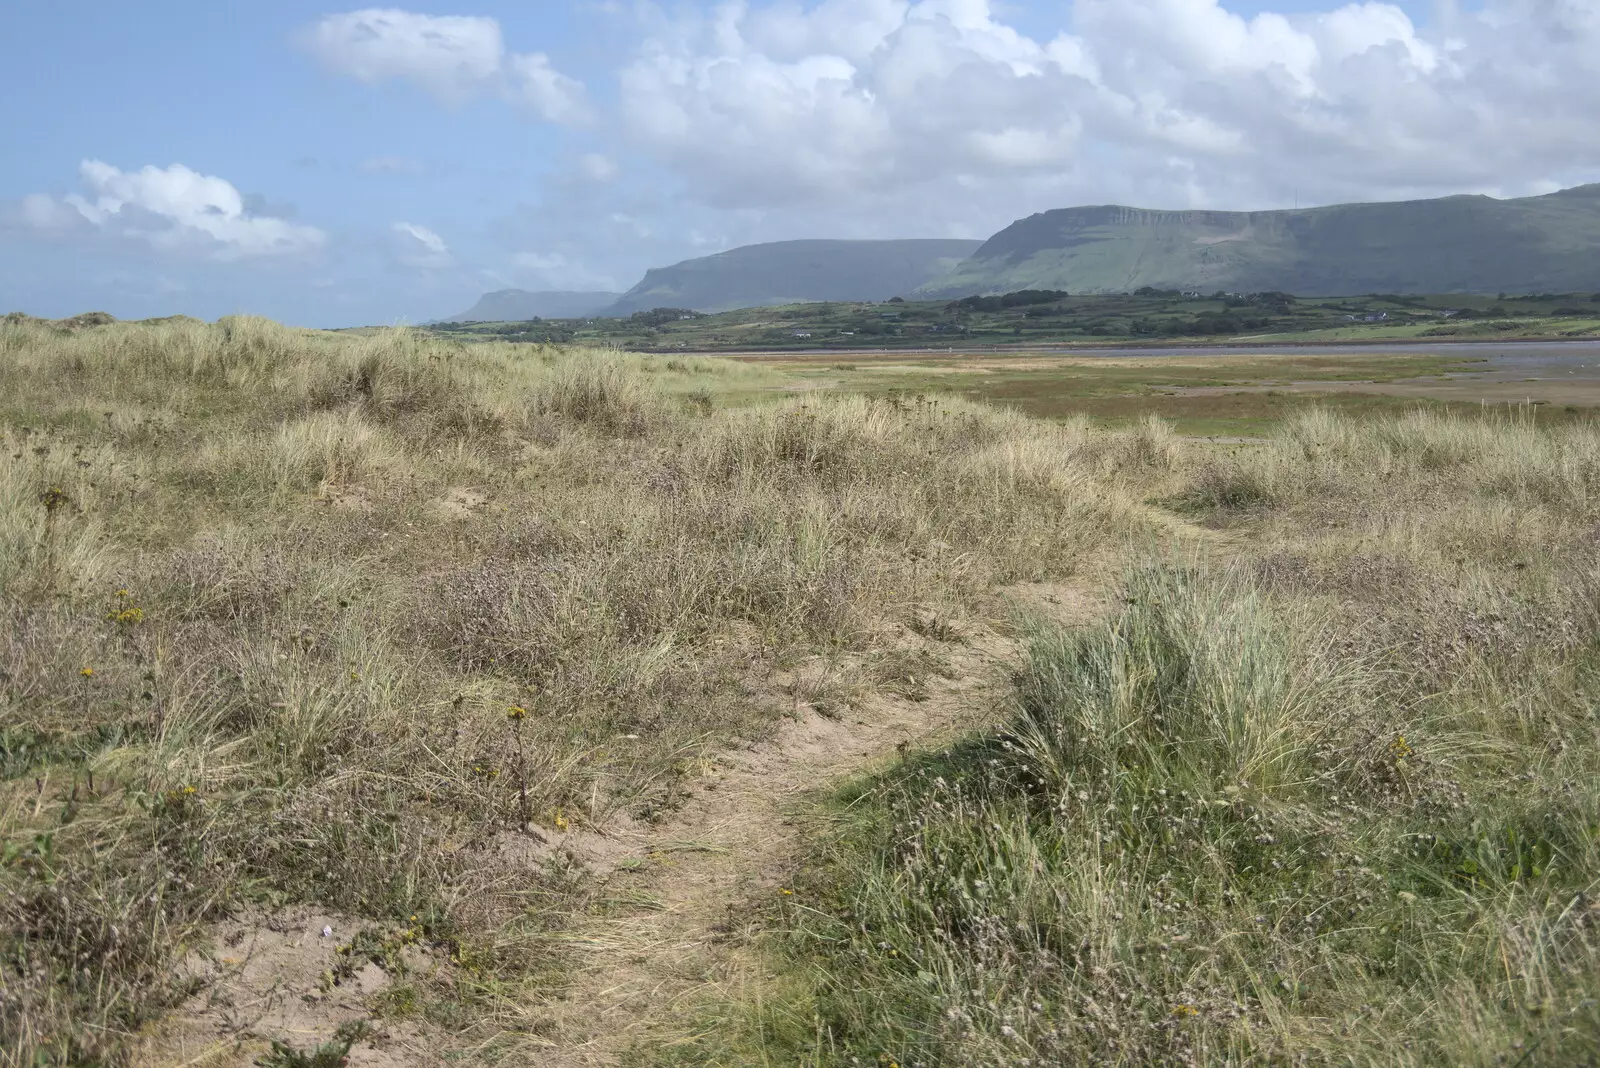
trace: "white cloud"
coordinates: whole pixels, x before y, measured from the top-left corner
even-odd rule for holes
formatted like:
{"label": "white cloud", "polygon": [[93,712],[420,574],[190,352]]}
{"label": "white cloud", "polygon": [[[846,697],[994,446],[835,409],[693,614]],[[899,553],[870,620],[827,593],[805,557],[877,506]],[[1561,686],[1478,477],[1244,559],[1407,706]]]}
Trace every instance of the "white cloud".
{"label": "white cloud", "polygon": [[508,56],[506,95],[514,102],[520,104],[548,121],[563,125],[579,125],[589,120],[590,112],[584,84],[555,70],[548,56],[542,53]]}
{"label": "white cloud", "polygon": [[421,225],[400,221],[392,224],[391,230],[395,237],[395,259],[403,265],[420,268],[438,268],[452,266],[456,260],[443,238],[434,231]]}
{"label": "white cloud", "polygon": [[624,212],[612,211],[609,216],[609,221],[617,227],[625,230],[634,237],[642,239],[650,238],[653,234],[651,227],[646,222],[635,216]]}
{"label": "white cloud", "polygon": [[913,186],[935,177],[999,171],[1060,168],[1074,158],[1081,124],[1078,111],[1095,93],[1079,64],[1066,66],[1044,46],[996,20],[982,1],[938,0],[909,3],[887,0],[827,0],[808,12],[791,5],[725,5],[709,16],[669,22],[621,73],[621,114],[633,138],[705,187],[709,195],[723,204],[751,206],[798,202]]}
{"label": "white cloud", "polygon": [[511,258],[516,266],[526,269],[539,272],[553,272],[565,267],[567,263],[566,258],[560,254],[528,253],[518,253]]}
{"label": "white cloud", "polygon": [[463,99],[483,89],[500,74],[503,46],[498,22],[490,18],[424,16],[400,10],[376,8],[325,16],[302,34],[301,45],[329,69],[371,84],[395,78],[410,79],[442,97]]}
{"label": "white cloud", "polygon": [[[1439,0],[1428,23],[1415,23],[1399,5],[1374,0],[1299,2],[1288,12],[1239,15],[1226,0],[1088,0],[1032,5],[1029,27],[1058,11],[1060,26],[1025,32],[1002,0],[718,0],[713,4],[636,0],[593,5],[614,19],[612,40],[634,39],[615,69],[615,103],[602,107],[542,51],[517,51],[496,20],[375,8],[327,16],[306,32],[303,45],[329,69],[370,83],[404,79],[447,101],[500,98],[552,121],[588,127],[508,233],[494,235],[505,276],[560,288],[593,283],[603,266],[631,279],[636,268],[727,245],[797,236],[983,235],[1028,212],[1081,203],[1248,208],[1478,191],[1513,196],[1600,178],[1600,0]],[[405,234],[414,256],[430,255],[414,235]]]}
{"label": "white cloud", "polygon": [[614,161],[605,155],[597,153],[589,153],[582,156],[579,161],[579,168],[585,176],[597,182],[609,182],[615,180],[620,173],[620,169]]}
{"label": "white cloud", "polygon": [[19,205],[19,220],[29,227],[39,229],[55,229],[70,226],[82,218],[67,204],[53,197],[42,194],[30,194],[22,198]]}
{"label": "white cloud", "polygon": [[330,71],[370,84],[391,80],[410,80],[445,101],[455,103],[482,96],[500,96],[548,122],[577,125],[588,120],[590,112],[584,85],[556,70],[545,53],[507,53],[498,22],[489,17],[427,15],[396,9],[372,8],[324,16],[300,35],[300,46]]}
{"label": "white cloud", "polygon": [[18,215],[24,225],[40,233],[87,231],[140,240],[165,250],[198,250],[220,260],[289,255],[313,250],[325,244],[326,234],[315,228],[249,209],[247,198],[225,179],[200,174],[181,164],[125,172],[99,160],[86,160],[79,167],[87,195],[75,193],[59,198],[38,193],[22,198]]}
{"label": "white cloud", "polygon": [[937,204],[951,217],[1068,204],[1084,199],[1255,206],[1289,199],[1361,199],[1475,189],[1525,191],[1600,177],[1600,5],[1596,0],[1488,0],[1475,12],[1442,3],[1433,24],[1420,28],[1394,3],[1356,2],[1309,13],[1238,15],[1216,0],[1075,0],[1054,39],[1030,37],[1009,24],[990,0],[823,0],[815,5],[747,0],[703,11],[647,6],[646,38],[620,73],[619,112],[629,140],[680,174],[694,194],[721,207],[862,210],[870,203]]}
{"label": "white cloud", "polygon": [[575,262],[560,252],[522,252],[511,256],[511,262],[530,283],[541,288],[558,290],[587,291],[595,290],[612,291],[617,289],[615,277],[608,273],[592,269],[583,264]]}

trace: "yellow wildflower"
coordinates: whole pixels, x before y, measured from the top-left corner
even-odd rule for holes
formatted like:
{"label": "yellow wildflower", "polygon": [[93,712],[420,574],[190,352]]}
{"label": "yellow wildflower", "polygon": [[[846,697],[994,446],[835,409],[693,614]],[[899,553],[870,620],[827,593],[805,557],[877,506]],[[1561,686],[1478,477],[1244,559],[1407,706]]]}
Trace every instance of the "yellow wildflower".
{"label": "yellow wildflower", "polygon": [[507,718],[515,722],[519,722],[525,719],[528,714],[526,708],[519,706],[510,706],[507,711]]}
{"label": "yellow wildflower", "polygon": [[80,676],[87,678],[93,677],[94,673],[94,669],[89,666],[85,666],[80,671]]}

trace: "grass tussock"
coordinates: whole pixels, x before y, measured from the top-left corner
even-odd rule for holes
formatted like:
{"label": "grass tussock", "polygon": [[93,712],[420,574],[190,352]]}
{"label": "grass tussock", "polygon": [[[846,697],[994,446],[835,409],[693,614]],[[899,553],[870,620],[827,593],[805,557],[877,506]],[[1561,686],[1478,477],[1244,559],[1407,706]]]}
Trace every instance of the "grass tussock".
{"label": "grass tussock", "polygon": [[1600,482],[1600,443],[1591,424],[1573,423],[1549,427],[1539,425],[1535,408],[1476,417],[1419,410],[1390,418],[1362,421],[1318,408],[1285,421],[1264,449],[1238,449],[1233,456],[1206,464],[1191,487],[1196,504],[1229,508],[1357,501],[1370,508],[1395,500],[1395,515],[1411,515],[1423,496],[1436,501],[1464,491],[1482,497],[1576,511],[1592,509]]}
{"label": "grass tussock", "polygon": [[[1181,568],[1134,575],[1125,609],[1109,623],[1086,631],[1039,630],[1019,681],[1015,718],[1003,734],[970,742],[848,797],[855,819],[820,845],[815,880],[786,914],[786,940],[821,976],[801,1003],[817,1023],[801,1058],[837,1064],[886,1056],[901,1064],[1304,1063],[1585,1064],[1600,1036],[1600,937],[1594,900],[1600,879],[1593,704],[1600,693],[1548,694],[1542,714],[1562,723],[1568,747],[1518,746],[1514,727],[1486,737],[1459,694],[1431,701],[1407,692],[1378,665],[1330,653],[1330,619],[1273,603],[1238,578],[1205,579]],[[1581,656],[1582,677],[1593,679],[1593,649]]]}
{"label": "grass tussock", "polygon": [[487,1064],[536,1058],[539,1001],[562,990],[563,928],[592,904],[594,877],[545,838],[671,812],[706,755],[732,739],[760,737],[795,706],[770,680],[812,656],[861,667],[817,678],[814,706],[832,713],[874,694],[916,703],[949,664],[893,640],[899,625],[925,633],[1000,585],[1074,576],[1115,549],[1191,522],[1214,532],[1202,562],[1134,567],[1109,618],[1076,630],[1039,618],[995,729],[854,784],[767,921],[777,980],[656,1059],[733,1064],[1585,1064],[1600,1041],[1600,647],[1597,643],[1600,433],[1590,424],[1415,414],[1362,421],[1317,411],[1295,417],[1264,445],[1201,450],[1155,420],[1116,433],[948,400],[776,394],[766,370],[722,361],[429,340],[405,330],[338,336],[239,317],[218,322],[0,324],[0,1064],[125,1064],[141,1030],[195,990],[185,959],[224,919],[306,905],[338,912],[397,971],[401,944],[441,965],[405,980],[405,1013],[436,1042]]}
{"label": "grass tussock", "polygon": [[683,1055],[694,1063],[738,1063],[759,1047],[812,1064],[1592,1064],[1600,1035],[1600,661],[1592,555],[1594,430],[1416,415],[1363,422],[1317,413],[1287,425],[1266,447],[1177,458],[1177,494],[1205,522],[1227,528],[1235,549],[1227,566],[1159,562],[1131,573],[1110,619],[1075,630],[1037,619],[1007,717],[994,731],[854,785],[816,838],[793,895],[772,911],[769,949],[787,964],[788,986]]}
{"label": "grass tussock", "polygon": [[[1088,554],[1142,526],[1144,484],[1160,478],[1140,440],[1047,426],[976,406],[839,399],[748,404],[767,372],[718,360],[660,360],[496,343],[463,347],[401,331],[341,336],[234,318],[65,328],[20,320],[0,325],[0,1064],[123,1063],[140,1028],[191,992],[181,961],[221,917],[312,903],[427,946],[448,968],[407,995],[414,1017],[481,1061],[522,1056],[538,999],[560,989],[560,929],[595,884],[561,854],[516,844],[672,809],[699,757],[728,738],[762,736],[789,707],[764,680],[814,651],[877,650],[889,624],[980,595],[994,583],[1070,573]],[[852,685],[896,684],[891,670]]]}

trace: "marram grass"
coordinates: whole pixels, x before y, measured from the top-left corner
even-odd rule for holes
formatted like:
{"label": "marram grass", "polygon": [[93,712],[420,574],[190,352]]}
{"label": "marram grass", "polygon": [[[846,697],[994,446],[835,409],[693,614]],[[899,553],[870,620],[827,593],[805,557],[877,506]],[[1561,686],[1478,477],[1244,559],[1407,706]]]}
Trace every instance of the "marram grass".
{"label": "marram grass", "polygon": [[703,757],[737,738],[762,738],[793,704],[763,681],[814,650],[872,652],[916,606],[965,604],[997,583],[1064,574],[1143,523],[1142,485],[1167,478],[1131,439],[1045,425],[973,405],[848,398],[748,400],[774,380],[739,363],[500,344],[462,346],[401,331],[338,335],[236,319],[71,328],[36,322],[0,323],[0,1064],[123,1063],[141,1030],[192,991],[181,962],[222,917],[308,904],[345,914],[379,941],[410,930],[454,970],[451,983],[412,980],[412,1007],[442,1047],[521,1057],[541,1001],[563,990],[561,928],[586,908],[597,882],[585,872],[502,847],[524,827],[578,829],[671,811]]}
{"label": "marram grass", "polygon": [[1035,617],[1008,711],[990,730],[850,785],[826,806],[790,892],[769,908],[764,948],[785,979],[779,997],[716,1009],[720,1025],[674,1055],[679,1063],[854,1065],[1582,1065],[1600,1057],[1600,603],[1593,555],[1595,430],[1416,416],[1362,423],[1313,412],[1264,445],[1177,461],[1185,485],[1171,500],[1231,539],[1227,565],[1180,562],[1162,554],[1126,574],[1107,620],[1075,629]]}

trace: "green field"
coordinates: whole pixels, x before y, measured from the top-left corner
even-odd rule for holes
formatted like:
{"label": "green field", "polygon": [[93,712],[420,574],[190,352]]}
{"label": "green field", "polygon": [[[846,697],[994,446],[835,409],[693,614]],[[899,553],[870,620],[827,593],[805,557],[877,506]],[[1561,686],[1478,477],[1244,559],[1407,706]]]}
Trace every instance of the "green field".
{"label": "green field", "polygon": [[459,339],[616,345],[634,351],[785,351],[1092,344],[1259,341],[1343,342],[1408,338],[1543,338],[1600,336],[1600,295],[1572,294],[1501,298],[1463,295],[1298,298],[1283,294],[1186,296],[1170,291],[1130,295],[1071,296],[1041,292],[951,301],[864,303],[824,302],[744,309],[705,316],[688,309],[659,309],[620,319],[540,320],[518,323],[433,324],[429,331]]}

